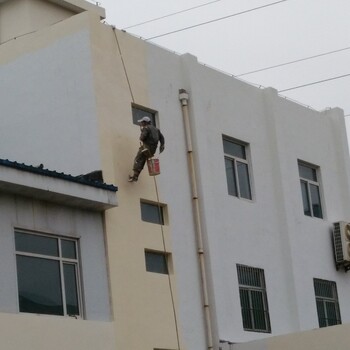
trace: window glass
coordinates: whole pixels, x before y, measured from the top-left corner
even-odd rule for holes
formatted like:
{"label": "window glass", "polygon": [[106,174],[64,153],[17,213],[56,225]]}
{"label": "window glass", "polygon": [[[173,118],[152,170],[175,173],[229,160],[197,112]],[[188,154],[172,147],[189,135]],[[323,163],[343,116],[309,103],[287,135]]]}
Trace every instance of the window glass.
{"label": "window glass", "polygon": [[20,312],[57,315],[63,315],[63,308],[61,288],[59,261],[23,256],[17,256],[17,273],[18,279],[19,301]]}
{"label": "window glass", "polygon": [[305,181],[301,181],[301,185],[302,197],[304,212],[305,215],[311,216],[311,212],[309,200],[308,187],[306,182]]}
{"label": "window glass", "polygon": [[243,325],[244,329],[253,329],[252,317],[250,307],[249,295],[249,291],[244,289],[240,289],[240,298],[242,311],[242,315]]}
{"label": "window glass", "polygon": [[156,123],[155,112],[152,112],[148,110],[133,106],[132,108],[132,112],[133,124],[139,125],[138,124],[138,120],[142,119],[145,116],[149,117],[151,119],[152,123],[152,125],[156,126]]}
{"label": "window glass", "polygon": [[242,159],[246,159],[245,148],[245,146],[235,142],[223,139],[223,141],[224,153],[229,155],[237,157]]}
{"label": "window glass", "polygon": [[57,239],[44,236],[29,234],[25,233],[15,232],[15,246],[17,251],[28,252],[37,254],[54,256],[58,256],[58,248]]}
{"label": "window glass", "polygon": [[[80,299],[78,266],[76,241],[60,238],[22,232],[15,232],[17,272],[19,303],[19,311],[24,312],[40,314],[61,315],[80,315]],[[61,249],[57,248],[61,245]]]}
{"label": "window glass", "polygon": [[168,274],[167,262],[167,258],[165,253],[152,252],[146,251],[145,253],[146,269],[148,272],[152,272],[164,274]]}
{"label": "window glass", "polygon": [[76,254],[76,250],[75,241],[67,240],[61,240],[61,242],[62,256],[65,258],[75,259],[77,258]]}
{"label": "window glass", "polygon": [[311,184],[310,185],[310,189],[312,206],[313,214],[315,217],[322,218],[322,213],[320,197],[319,191],[319,187],[315,185]]}
{"label": "window glass", "polygon": [[79,308],[78,292],[77,279],[76,269],[75,265],[71,264],[64,264],[64,272],[65,290],[67,314],[70,315],[80,315]]}
{"label": "window glass", "polygon": [[228,193],[239,198],[252,199],[252,194],[250,177],[246,151],[246,145],[237,141],[229,140],[223,136],[223,145],[224,153],[226,178],[227,180]]}
{"label": "window glass", "polygon": [[231,195],[238,196],[236,178],[234,168],[234,161],[230,159],[226,158],[225,159],[226,175],[227,179],[228,193]]}
{"label": "window glass", "polygon": [[144,221],[152,223],[164,225],[163,211],[163,207],[161,205],[142,202],[141,203],[141,219]]}
{"label": "window glass", "polygon": [[317,169],[312,168],[312,167],[301,164],[299,164],[299,173],[300,177],[310,180],[315,181],[317,181],[316,170]]}
{"label": "window glass", "polygon": [[310,166],[308,166],[302,163],[298,162],[299,174],[300,178],[302,199],[303,204],[304,214],[312,217],[323,218],[322,208],[321,203],[320,188],[317,177],[317,168]]}
{"label": "window glass", "polygon": [[244,163],[243,163],[237,161],[237,169],[239,181],[240,196],[243,198],[249,199],[253,198],[251,196],[250,182],[249,180],[248,165]]}

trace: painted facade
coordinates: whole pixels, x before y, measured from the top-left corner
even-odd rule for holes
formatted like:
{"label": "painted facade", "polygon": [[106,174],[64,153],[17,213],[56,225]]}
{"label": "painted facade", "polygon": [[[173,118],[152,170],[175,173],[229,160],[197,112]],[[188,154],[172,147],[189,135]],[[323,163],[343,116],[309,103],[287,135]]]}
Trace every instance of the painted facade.
{"label": "painted facade", "polygon": [[[350,286],[347,274],[335,269],[330,235],[334,221],[350,221],[349,160],[343,112],[339,108],[318,112],[281,97],[273,88],[259,89],[201,64],[190,54],[179,56],[100,22],[104,11],[95,7],[84,8],[85,1],[67,8],[68,1],[56,1],[54,6],[44,7],[50,14],[40,26],[15,39],[18,33],[9,28],[0,50],[0,79],[4,82],[0,96],[3,114],[0,142],[3,157],[62,170],[67,173],[78,175],[101,169],[106,182],[118,184],[118,208],[109,209],[105,214],[111,291],[117,349],[190,349],[219,348],[219,340],[240,343],[318,328],[318,320],[313,282],[314,278],[336,282],[342,323],[350,322],[350,311],[347,296]],[[160,157],[162,174],[155,178],[149,177],[146,168],[137,183],[129,184],[127,180],[138,145],[139,127],[132,122],[132,106],[155,112],[156,121],[166,138],[165,151]],[[264,271],[270,326],[268,333],[243,330],[237,265],[258,268]],[[250,178],[248,199],[229,194],[223,144],[226,139],[244,147]],[[317,170],[317,185],[321,196],[322,218],[304,214],[299,171],[299,164],[306,164]],[[146,272],[145,251],[166,253],[169,265],[169,275]],[[145,222],[141,217],[141,202],[163,205],[164,225]],[[185,111],[188,115],[192,145],[190,151],[183,119]],[[187,107],[181,105],[178,94],[184,88],[189,96]],[[198,248],[198,222],[203,240],[203,250]],[[206,291],[202,290],[202,270],[206,274]],[[190,153],[196,175],[191,177]],[[196,179],[197,193],[193,194],[192,179]],[[203,295],[207,294],[209,307],[204,307]],[[207,325],[211,325],[212,339],[208,339]],[[18,8],[28,13],[18,1]],[[40,5],[33,0],[33,8]],[[199,262],[204,255],[203,266]]]}

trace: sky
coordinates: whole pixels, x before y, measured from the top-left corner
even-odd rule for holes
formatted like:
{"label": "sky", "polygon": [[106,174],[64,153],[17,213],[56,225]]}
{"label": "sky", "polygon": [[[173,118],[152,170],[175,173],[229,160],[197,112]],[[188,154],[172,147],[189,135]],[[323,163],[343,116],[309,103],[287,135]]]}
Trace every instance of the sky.
{"label": "sky", "polygon": [[[349,139],[350,130],[350,0],[175,0],[100,0],[99,4],[106,9],[108,23],[137,36],[180,54],[190,53],[196,56],[200,62],[229,74],[237,75],[333,51],[342,50],[338,52],[260,72],[244,75],[239,78],[248,82],[266,87],[275,87],[282,95],[318,110],[334,107],[341,107],[345,112]],[[287,91],[282,90],[329,79],[329,81]],[[132,27],[131,26],[163,16],[168,17]],[[172,16],[167,15],[191,8],[195,8]],[[177,31],[190,26],[197,26],[190,29]],[[174,31],[178,32],[166,35],[162,35]],[[212,22],[204,25],[198,25],[205,22]],[[346,77],[332,79],[344,75]],[[216,20],[223,17],[227,19]]]}

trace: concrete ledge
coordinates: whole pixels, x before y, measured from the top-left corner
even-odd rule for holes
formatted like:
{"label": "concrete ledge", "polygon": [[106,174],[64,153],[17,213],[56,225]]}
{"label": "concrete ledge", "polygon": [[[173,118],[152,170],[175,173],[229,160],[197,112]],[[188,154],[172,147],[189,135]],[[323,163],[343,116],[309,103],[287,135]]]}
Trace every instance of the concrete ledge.
{"label": "concrete ledge", "polygon": [[101,188],[94,187],[61,179],[19,170],[11,167],[0,167],[0,191],[4,192],[56,203],[98,211],[102,211],[117,206],[117,201],[115,192]]}

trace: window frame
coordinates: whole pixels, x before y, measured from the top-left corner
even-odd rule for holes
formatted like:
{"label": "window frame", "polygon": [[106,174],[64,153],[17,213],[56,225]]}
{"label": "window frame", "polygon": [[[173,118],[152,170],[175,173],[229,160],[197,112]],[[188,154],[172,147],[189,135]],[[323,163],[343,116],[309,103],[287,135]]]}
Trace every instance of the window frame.
{"label": "window frame", "polygon": [[[315,296],[317,316],[318,316],[319,327],[322,328],[340,324],[342,324],[338,295],[337,290],[336,282],[317,278],[314,278],[313,280]],[[336,315],[335,323],[330,324],[331,318],[327,317],[328,313],[326,303],[333,303]],[[332,297],[327,296],[323,295],[317,295],[317,290],[319,290],[323,287],[319,286],[322,284],[325,285],[332,290]],[[319,311],[318,302],[322,302],[322,309],[325,316],[326,317],[322,318]],[[317,283],[319,284],[317,289]],[[322,320],[324,323],[323,325]]]}
{"label": "window frame", "polygon": [[[316,165],[311,164],[301,160],[298,160],[298,166],[299,182],[301,187],[301,191],[303,210],[305,216],[311,217],[319,219],[324,219],[325,215],[324,214],[324,206],[321,188],[320,173],[320,167]],[[319,201],[320,211],[320,216],[314,215],[316,214],[314,208],[313,198],[311,190],[312,186],[316,187],[318,191],[317,193]],[[308,168],[314,171],[315,173],[316,180],[308,178],[302,176],[300,172],[300,166]],[[310,215],[306,214],[306,209],[304,203],[304,195],[305,191],[302,189],[305,184],[306,188],[307,201],[310,213]]]}
{"label": "window frame", "polygon": [[[269,311],[265,278],[264,271],[263,269],[240,264],[236,264],[239,289],[239,293],[241,309],[242,323],[244,331],[263,333],[271,333],[271,327]],[[246,273],[251,274],[251,275],[256,274],[258,275],[260,281],[260,285],[246,284],[241,281],[241,276]],[[260,293],[263,306],[262,310],[254,308],[252,295],[255,291],[255,293]],[[256,317],[253,313],[257,311],[263,311],[265,328],[258,328],[257,323]],[[242,304],[242,291],[248,291],[248,308]],[[245,311],[249,311],[249,320],[252,326],[253,327],[248,327],[245,323]],[[248,279],[250,278],[245,275],[244,278]]]}
{"label": "window frame", "polygon": [[[21,313],[39,314],[51,316],[72,317],[81,319],[84,318],[84,306],[83,302],[82,277],[80,251],[79,238],[73,237],[26,230],[18,228],[14,228],[14,241],[16,264],[18,311]],[[50,261],[55,261],[59,263],[59,281],[61,292],[63,314],[31,312],[27,311],[21,311],[20,299],[19,280],[20,277],[18,267],[17,257],[25,257]],[[29,236],[42,237],[53,239],[57,241],[58,252],[57,256],[26,251],[17,250],[16,243],[16,233],[20,234],[24,234]],[[69,314],[67,310],[67,296],[65,276],[66,277],[64,270],[65,266],[74,266],[75,276],[76,295],[79,314]],[[63,252],[62,241],[67,241],[74,242],[75,254],[75,258],[67,258],[63,256]]]}
{"label": "window frame", "polygon": [[[148,223],[164,226],[166,222],[166,205],[161,203],[149,201],[141,199],[140,200],[140,206],[141,220]],[[156,220],[147,220],[144,215],[145,212],[143,210],[144,206],[147,206],[154,207],[157,213],[158,219]]]}
{"label": "window frame", "polygon": [[[145,256],[145,268],[146,272],[155,273],[163,275],[170,275],[169,260],[170,253],[162,251],[158,251],[147,249],[146,248],[144,252]],[[162,267],[162,269],[157,270],[155,269],[149,269],[149,264],[147,264],[147,257],[149,254],[158,255],[163,257],[164,261],[165,264]],[[163,269],[163,268],[165,265],[165,269]]]}
{"label": "window frame", "polygon": [[[137,120],[141,119],[142,117],[146,115],[146,116],[150,117],[151,121],[152,121],[152,125],[157,126],[158,124],[157,122],[158,112],[150,108],[149,108],[139,105],[132,103],[131,108],[132,118],[132,122],[134,125],[138,125]],[[140,114],[140,116],[137,116],[134,114],[134,110],[138,110],[143,112],[138,114]]]}
{"label": "window frame", "polygon": [[[235,197],[249,201],[253,201],[253,194],[252,173],[250,157],[250,151],[249,144],[245,142],[235,139],[226,135],[222,135],[222,139],[224,156],[225,166],[225,170],[227,185],[228,194]],[[241,182],[241,178],[238,169],[239,163],[246,165],[247,174],[247,178],[244,179],[247,183],[249,187],[249,197],[242,196]],[[227,142],[243,147],[245,159],[236,155],[225,152],[225,148],[224,143]],[[229,182],[228,170],[226,165],[227,161],[231,162],[233,171],[232,176],[233,180],[231,184]],[[234,193],[230,190],[230,185],[235,188]]]}

